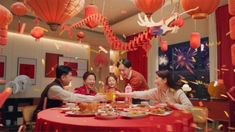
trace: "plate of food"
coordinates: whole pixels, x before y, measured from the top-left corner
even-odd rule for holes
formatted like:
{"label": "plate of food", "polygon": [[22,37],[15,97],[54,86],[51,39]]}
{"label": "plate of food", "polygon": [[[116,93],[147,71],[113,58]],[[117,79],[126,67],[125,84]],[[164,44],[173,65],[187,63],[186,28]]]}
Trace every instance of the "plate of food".
{"label": "plate of food", "polygon": [[91,112],[90,113],[86,112],[76,111],[68,111],[64,113],[69,116],[87,116],[85,117],[89,116],[93,116],[96,114]]}
{"label": "plate of food", "polygon": [[169,115],[173,112],[170,108],[166,107],[161,107],[163,108],[156,108],[150,109],[150,114],[152,115],[165,116]]}
{"label": "plate of food", "polygon": [[97,119],[105,119],[106,120],[117,119],[119,115],[117,114],[119,113],[113,112],[97,112],[95,115]]}
{"label": "plate of food", "polygon": [[121,116],[125,118],[140,118],[148,116],[148,113],[147,112],[139,111],[130,111],[126,112],[121,112],[120,115]]}

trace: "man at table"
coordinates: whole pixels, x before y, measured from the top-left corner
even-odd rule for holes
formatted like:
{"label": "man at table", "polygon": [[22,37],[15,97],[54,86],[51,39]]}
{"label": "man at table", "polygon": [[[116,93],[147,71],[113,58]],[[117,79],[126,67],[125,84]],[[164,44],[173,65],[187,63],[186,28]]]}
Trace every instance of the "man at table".
{"label": "man at table", "polygon": [[[119,68],[120,73],[124,80],[126,85],[131,85],[132,89],[132,91],[143,91],[149,89],[146,81],[143,75],[140,73],[132,69],[131,65],[132,65],[130,61],[127,59],[123,59],[121,60],[117,63],[117,67]],[[134,104],[140,104],[141,102],[141,100],[139,99],[134,99],[132,100]]]}
{"label": "man at table", "polygon": [[56,68],[56,79],[45,88],[41,95],[41,98],[39,103],[35,111],[34,112],[34,119],[37,119],[35,118],[37,114],[37,113],[44,109],[56,107],[58,107],[62,105],[63,101],[74,102],[87,102],[104,101],[106,96],[98,94],[94,96],[85,95],[79,94],[75,94],[71,92],[64,90],[63,86],[68,86],[69,84],[72,80],[72,70],[70,67],[61,65]]}

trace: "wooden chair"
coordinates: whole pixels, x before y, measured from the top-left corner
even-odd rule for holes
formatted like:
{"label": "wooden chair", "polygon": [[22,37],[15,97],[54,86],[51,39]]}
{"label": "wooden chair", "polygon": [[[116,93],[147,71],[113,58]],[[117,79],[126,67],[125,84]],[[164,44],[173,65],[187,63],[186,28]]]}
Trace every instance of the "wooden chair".
{"label": "wooden chair", "polygon": [[23,124],[19,127],[18,132],[26,132],[26,126],[29,126],[32,130],[33,128],[33,127],[35,123],[35,122],[32,121],[32,119],[33,113],[36,108],[36,105],[31,105],[33,106],[23,106],[22,108],[23,120]]}
{"label": "wooden chair", "polygon": [[208,125],[207,121],[208,115],[208,109],[205,107],[199,107],[195,106],[197,107],[193,107],[191,110],[193,117],[194,123],[198,124],[197,125],[197,127],[199,130],[203,130],[205,132],[208,130]]}

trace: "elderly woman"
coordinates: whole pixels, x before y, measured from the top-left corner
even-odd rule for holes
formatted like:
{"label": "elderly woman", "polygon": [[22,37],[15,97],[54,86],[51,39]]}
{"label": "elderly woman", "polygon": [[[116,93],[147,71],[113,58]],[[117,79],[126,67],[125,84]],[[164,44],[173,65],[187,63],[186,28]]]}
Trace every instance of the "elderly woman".
{"label": "elderly woman", "polygon": [[150,100],[154,102],[156,104],[162,103],[166,103],[169,107],[182,110],[187,110],[191,108],[192,106],[192,104],[185,94],[181,89],[176,86],[169,72],[170,71],[157,71],[156,74],[155,84],[157,88],[149,89],[151,90],[141,91],[137,91],[129,93],[124,93],[116,92],[117,96],[131,97],[134,98]]}
{"label": "elderly woman", "polygon": [[92,95],[92,96],[96,95],[95,86],[96,77],[95,73],[88,71],[84,73],[83,76],[83,83],[84,85],[80,87],[74,89],[74,93],[77,93],[85,95]]}

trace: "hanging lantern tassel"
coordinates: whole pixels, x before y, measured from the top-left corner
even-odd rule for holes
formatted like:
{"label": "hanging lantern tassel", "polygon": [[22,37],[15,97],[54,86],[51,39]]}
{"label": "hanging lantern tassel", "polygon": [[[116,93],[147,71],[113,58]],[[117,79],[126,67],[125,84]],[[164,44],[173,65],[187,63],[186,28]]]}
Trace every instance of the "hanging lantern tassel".
{"label": "hanging lantern tassel", "polygon": [[235,15],[235,0],[228,0],[228,8],[230,15]]}
{"label": "hanging lantern tassel", "polygon": [[235,67],[235,45],[234,43],[231,47],[231,53],[232,63]]}
{"label": "hanging lantern tassel", "polygon": [[190,36],[190,47],[194,49],[196,49],[200,47],[201,42],[200,37],[200,33],[196,32],[192,32]]}
{"label": "hanging lantern tassel", "polygon": [[235,40],[235,16],[231,18],[230,18],[229,23],[230,27],[229,25],[230,31],[230,38],[234,40]]}
{"label": "hanging lantern tassel", "polygon": [[161,40],[160,41],[160,48],[162,52],[166,52],[168,50],[168,46],[167,41]]}

